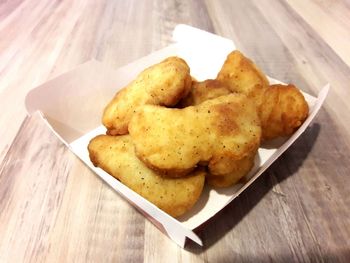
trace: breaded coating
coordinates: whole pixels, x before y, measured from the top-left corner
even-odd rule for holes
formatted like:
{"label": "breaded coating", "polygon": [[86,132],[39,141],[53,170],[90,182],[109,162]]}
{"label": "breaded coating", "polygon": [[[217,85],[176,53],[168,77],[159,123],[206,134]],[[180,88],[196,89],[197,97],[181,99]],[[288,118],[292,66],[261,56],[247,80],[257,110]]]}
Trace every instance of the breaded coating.
{"label": "breaded coating", "polygon": [[179,216],[190,210],[200,197],[205,181],[205,171],[199,169],[194,171],[186,177],[178,178],[165,178],[158,175],[153,171],[145,166],[135,155],[132,141],[130,135],[118,136],[99,135],[91,140],[88,146],[91,161],[96,166],[101,168],[119,180],[128,187],[142,196],[173,217]]}
{"label": "breaded coating", "polygon": [[146,69],[137,76],[137,78],[116,94],[112,101],[108,104],[103,113],[102,122],[107,129],[107,133],[111,135],[120,135],[128,133],[128,125],[131,117],[137,110],[141,106],[147,104],[169,106],[174,106],[181,99],[186,96],[190,90],[192,79],[190,75],[190,70],[187,64],[183,59],[176,57],[169,57],[163,61]]}
{"label": "breaded coating", "polygon": [[250,155],[248,155],[240,160],[234,162],[230,162],[232,172],[222,175],[217,175],[209,173],[207,175],[207,180],[208,184],[214,187],[227,187],[231,186],[235,184],[245,176],[252,169],[254,165],[254,161],[256,153],[255,151],[252,151]]}
{"label": "breaded coating", "polygon": [[304,122],[308,115],[309,110],[308,105],[298,88],[293,85],[273,85],[269,86],[268,80],[259,68],[253,62],[238,51],[233,51],[228,56],[221,70],[218,75],[217,79],[226,83],[230,88],[233,91],[245,94],[253,99],[258,108],[258,111],[262,127],[262,140],[269,140],[282,136],[286,136],[290,135]]}
{"label": "breaded coating", "polygon": [[237,92],[242,93],[247,95],[252,91],[261,88],[265,88],[269,86],[269,82],[265,75],[251,60],[246,57],[239,51],[235,50],[229,54],[220,71],[217,76],[217,79],[223,82],[228,85],[232,92]]}
{"label": "breaded coating", "polygon": [[209,79],[201,82],[193,81],[192,82],[192,87],[189,94],[183,99],[179,102],[179,107],[183,108],[184,107],[197,105],[207,100],[215,98],[232,93],[229,87],[224,83],[218,80]]}
{"label": "breaded coating", "polygon": [[231,94],[207,101],[201,104],[180,109],[172,109],[156,106],[146,105],[133,116],[129,126],[129,130],[135,146],[136,154],[147,166],[161,173],[165,176],[181,176],[191,171],[198,165],[208,165],[209,172],[215,176],[230,174],[237,169],[234,163],[255,154],[260,144],[261,130],[256,107],[252,101],[242,94]]}
{"label": "breaded coating", "polygon": [[268,88],[262,89],[258,89],[250,94],[250,97],[252,97],[257,105],[262,127],[262,136],[263,140],[267,140],[282,136],[287,136],[292,134],[298,128],[299,128],[306,119],[308,115],[309,109],[308,105],[304,97],[298,88],[291,84],[287,85],[279,85],[272,85]]}

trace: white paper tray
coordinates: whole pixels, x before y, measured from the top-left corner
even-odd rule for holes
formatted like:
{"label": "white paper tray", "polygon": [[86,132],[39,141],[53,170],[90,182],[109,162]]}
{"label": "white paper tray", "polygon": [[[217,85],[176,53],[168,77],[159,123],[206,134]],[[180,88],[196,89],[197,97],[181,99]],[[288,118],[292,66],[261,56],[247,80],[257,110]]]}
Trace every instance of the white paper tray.
{"label": "white paper tray", "polygon": [[[201,245],[203,241],[192,231],[211,218],[234,199],[251,184],[302,134],[318,112],[328,93],[329,84],[322,89],[317,98],[304,93],[310,108],[309,116],[302,126],[290,138],[276,140],[260,148],[256,160],[256,164],[248,176],[249,180],[243,184],[238,184],[230,188],[214,190],[206,186],[200,200],[190,212],[178,219],[173,218],[102,170],[93,166],[88,157],[87,145],[90,139],[99,134],[105,133],[105,129],[101,124],[101,116],[104,107],[119,89],[123,87],[135,78],[137,74],[145,68],[160,61],[169,56],[176,55],[185,59],[191,68],[191,73],[196,79],[201,80],[215,78],[223,63],[228,53],[236,48],[232,41],[207,32],[184,25],[179,25],[174,29],[173,38],[175,43],[116,70],[111,69],[98,61],[91,61],[84,64],[39,86],[28,93],[26,99],[26,105],[29,115],[38,110],[44,121],[63,143],[100,177],[148,218],[153,223],[179,245],[184,248],[186,237]],[[279,82],[270,78],[271,83]]]}

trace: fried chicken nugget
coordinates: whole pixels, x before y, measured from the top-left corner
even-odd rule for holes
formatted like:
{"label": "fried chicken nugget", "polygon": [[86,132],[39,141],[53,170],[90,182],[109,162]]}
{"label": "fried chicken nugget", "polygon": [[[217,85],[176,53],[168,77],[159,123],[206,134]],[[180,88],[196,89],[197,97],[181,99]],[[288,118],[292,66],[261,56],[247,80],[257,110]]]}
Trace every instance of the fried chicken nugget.
{"label": "fried chicken nugget", "polygon": [[180,101],[179,105],[182,109],[184,107],[197,105],[207,100],[215,98],[232,93],[229,87],[224,82],[217,80],[209,79],[201,82],[193,81],[192,82],[192,87],[189,94],[185,98]]}
{"label": "fried chicken nugget", "polygon": [[235,184],[243,178],[252,169],[254,165],[254,161],[256,152],[254,151],[253,151],[245,157],[238,161],[230,162],[227,163],[231,165],[231,172],[226,174],[220,175],[208,173],[206,177],[207,179],[208,184],[215,187],[227,187],[231,186]]}
{"label": "fried chicken nugget", "polygon": [[[192,81],[192,88],[188,96],[181,100],[179,104],[181,108],[191,106],[197,105],[207,100],[230,94],[233,93],[232,92],[228,85],[221,81],[216,79],[210,79],[200,82],[196,81]],[[207,182],[211,185],[215,187],[227,187],[232,185],[236,183],[245,175],[251,170],[254,164],[255,153],[253,150],[251,154],[239,161],[231,162],[232,168],[231,167],[232,172],[222,175],[213,175],[207,172]]]}
{"label": "fried chicken nugget", "polygon": [[147,104],[170,106],[174,106],[179,100],[186,96],[190,90],[192,79],[190,75],[190,70],[187,64],[183,59],[176,57],[169,57],[163,61],[146,69],[137,76],[137,78],[117,93],[110,103],[106,107],[103,114],[102,121],[103,125],[108,129],[107,133],[111,135],[120,135],[128,133],[128,125],[131,117],[136,110],[141,106]]}
{"label": "fried chicken nugget", "polygon": [[254,100],[257,106],[262,128],[262,136],[264,140],[272,139],[281,136],[287,136],[292,134],[298,128],[299,128],[306,119],[308,115],[309,109],[308,105],[304,97],[298,88],[291,84],[287,85],[279,85],[272,85],[268,88],[255,90],[250,95]]}
{"label": "fried chicken nugget", "polygon": [[130,134],[134,143],[136,154],[147,166],[161,173],[165,176],[181,176],[191,171],[198,165],[208,165],[209,172],[214,176],[224,176],[237,170],[237,163],[244,159],[255,155],[260,143],[261,129],[256,107],[252,101],[242,94],[231,94],[206,101],[201,104],[180,109],[173,109],[150,105],[146,105],[133,115],[129,127]]}
{"label": "fried chicken nugget", "polygon": [[251,60],[247,58],[239,51],[235,50],[229,54],[220,71],[217,76],[217,79],[223,82],[228,85],[232,92],[237,92],[242,93],[247,95],[251,92],[257,89],[262,88],[266,88],[269,86],[269,82],[265,75]]}
{"label": "fried chicken nugget", "polygon": [[135,155],[132,141],[130,135],[118,136],[99,135],[91,140],[88,146],[91,161],[96,166],[101,168],[119,180],[124,184],[148,200],[167,213],[175,217],[179,216],[190,210],[200,197],[204,185],[205,177],[205,171],[198,169],[185,177],[176,179],[170,178],[165,178],[158,175],[153,171],[145,166]]}
{"label": "fried chicken nugget", "polygon": [[293,85],[275,85],[269,86],[269,82],[262,72],[253,62],[238,51],[233,51],[228,56],[216,79],[223,81],[230,87],[231,91],[245,94],[253,99],[258,108],[258,111],[262,126],[262,139],[267,140],[276,138],[280,136],[287,136],[292,134],[306,119],[309,111],[307,102],[301,92]]}

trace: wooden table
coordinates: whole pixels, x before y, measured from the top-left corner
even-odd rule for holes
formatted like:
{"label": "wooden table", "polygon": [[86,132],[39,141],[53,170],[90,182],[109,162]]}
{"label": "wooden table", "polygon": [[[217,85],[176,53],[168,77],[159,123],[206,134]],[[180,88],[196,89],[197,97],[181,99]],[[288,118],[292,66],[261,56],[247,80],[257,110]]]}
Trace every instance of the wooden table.
{"label": "wooden table", "polygon": [[[350,1],[295,0],[213,1],[149,1],[65,0],[59,1],[13,0],[0,2],[0,247],[0,262],[196,262],[350,262],[350,14]],[[205,244],[203,248],[190,243],[185,251],[170,240],[91,172],[53,135],[36,115],[28,117],[24,107],[25,94],[32,88],[90,59],[96,59],[116,68],[171,43],[171,31],[177,23],[189,24],[234,40],[239,49],[249,56],[269,75],[286,82],[292,82],[314,96],[327,81],[332,85],[329,96],[315,121],[294,145],[247,190],[202,229],[199,233]]]}

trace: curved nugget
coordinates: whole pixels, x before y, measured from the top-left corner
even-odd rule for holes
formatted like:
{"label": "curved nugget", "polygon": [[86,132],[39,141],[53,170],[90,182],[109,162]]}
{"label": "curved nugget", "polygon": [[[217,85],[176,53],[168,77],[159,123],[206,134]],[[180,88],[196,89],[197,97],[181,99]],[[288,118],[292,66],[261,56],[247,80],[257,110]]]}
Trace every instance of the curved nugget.
{"label": "curved nugget", "polygon": [[242,93],[247,95],[252,91],[259,88],[265,88],[269,86],[269,81],[263,73],[251,60],[246,57],[239,51],[235,50],[229,54],[220,71],[217,76],[217,79],[223,82],[228,85],[232,92],[237,92]]}
{"label": "curved nugget", "polygon": [[99,135],[91,140],[88,146],[91,161],[96,166],[101,168],[119,180],[124,184],[148,200],[167,213],[175,217],[179,216],[190,210],[200,197],[204,185],[205,177],[205,172],[202,170],[197,170],[185,177],[176,179],[170,178],[165,178],[158,175],[153,171],[148,168],[135,156],[133,144],[129,135],[117,136]]}
{"label": "curved nugget", "polygon": [[111,135],[119,135],[128,133],[128,125],[132,116],[140,106],[147,104],[170,106],[174,106],[179,100],[187,95],[191,87],[191,81],[190,70],[187,64],[183,59],[176,57],[169,57],[163,61],[146,69],[137,76],[137,78],[117,93],[110,103],[107,106],[104,111],[102,119],[103,125],[108,129],[107,133]]}
{"label": "curved nugget", "polygon": [[198,165],[208,165],[209,171],[213,176],[223,176],[234,172],[237,168],[236,162],[255,154],[259,146],[261,133],[260,123],[254,103],[243,94],[231,94],[207,101],[201,104],[180,109],[171,109],[157,106],[145,105],[132,118],[129,126],[129,130],[135,146],[136,154],[146,165],[166,176],[181,176],[191,171]]}

